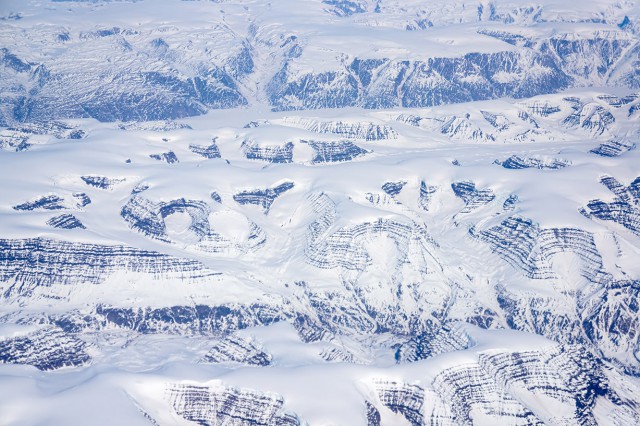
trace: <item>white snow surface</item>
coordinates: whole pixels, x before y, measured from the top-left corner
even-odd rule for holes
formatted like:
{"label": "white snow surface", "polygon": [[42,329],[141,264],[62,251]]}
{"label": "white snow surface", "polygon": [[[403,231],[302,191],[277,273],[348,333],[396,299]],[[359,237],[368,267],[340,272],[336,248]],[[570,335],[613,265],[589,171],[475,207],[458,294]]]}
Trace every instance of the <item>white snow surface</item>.
{"label": "white snow surface", "polygon": [[[421,414],[438,413],[436,389],[443,372],[478,364],[493,354],[550,353],[574,342],[561,340],[564,330],[536,330],[528,324],[517,331],[497,300],[500,289],[522,301],[524,316],[543,308],[579,321],[576,298],[605,292],[608,288],[592,276],[606,275],[611,281],[640,281],[640,233],[615,222],[585,216],[583,209],[594,199],[612,203],[615,196],[600,180],[609,175],[626,187],[640,176],[640,148],[631,149],[613,158],[591,152],[601,144],[616,141],[640,145],[640,115],[629,110],[640,105],[637,88],[579,87],[558,93],[522,99],[505,98],[428,108],[373,110],[356,108],[271,112],[261,92],[276,56],[258,58],[262,75],[246,76],[239,84],[250,105],[167,122],[125,123],[78,119],[63,121],[86,132],[85,139],[62,139],[51,134],[31,136],[27,151],[0,150],[0,237],[3,241],[35,238],[145,250],[197,262],[211,275],[192,277],[182,270],[156,274],[122,267],[93,284],[88,276],[74,276],[73,283],[57,281],[22,292],[9,272],[0,281],[0,343],[19,340],[49,326],[47,315],[94,311],[97,305],[137,310],[175,307],[267,305],[284,314],[301,307],[311,294],[334,294],[330,307],[362,310],[380,312],[392,318],[441,321],[431,313],[445,305],[448,325],[473,342],[466,348],[452,348],[414,362],[396,362],[396,349],[413,337],[375,328],[341,323],[316,342],[305,342],[289,320],[231,331],[259,342],[274,359],[268,367],[203,363],[202,359],[222,333],[146,333],[109,323],[75,333],[92,359],[84,365],[43,372],[30,365],[0,364],[0,425],[194,425],[169,404],[169,389],[177,385],[249,390],[283,397],[283,409],[311,425],[367,425],[365,401],[376,403],[383,424],[409,424],[409,420],[383,404],[378,390],[380,381],[417,386],[427,393]],[[134,32],[133,42],[142,45],[159,36],[185,56],[183,73],[192,73],[190,52],[206,51],[212,65],[225,62],[245,39],[271,47],[282,43],[283,34],[296,35],[304,49],[288,71],[294,74],[329,71],[350,58],[413,60],[515,50],[515,46],[477,32],[513,23],[515,33],[534,39],[559,34],[599,34],[631,15],[639,25],[640,7],[636,1],[584,0],[579,8],[569,1],[357,1],[365,11],[341,18],[328,3],[315,0],[153,1],[3,1],[0,7],[0,41],[15,54],[33,63],[62,54],[61,68],[119,59],[109,51],[60,50],[51,39],[51,26],[77,34],[115,25]],[[542,279],[511,263],[478,236],[513,217],[527,218],[541,230],[578,229],[592,237],[597,257],[562,248],[540,256],[541,241],[523,259],[551,272]],[[621,424],[640,417],[640,381],[624,368],[638,363],[637,338],[626,346],[609,337],[598,350],[609,379],[618,394],[636,403],[635,413],[622,412],[604,397],[595,403],[594,416],[600,424]],[[192,214],[180,210],[161,218],[166,235],[148,236],[123,218],[123,208],[136,198],[157,206],[181,199],[200,202],[212,234],[203,237]],[[574,414],[568,401],[532,391],[523,384],[501,383],[516,402],[554,425]],[[348,142],[362,149],[356,157],[334,162],[315,161],[313,144],[338,144]],[[266,151],[293,144],[291,159],[280,164],[247,156],[246,140]],[[241,193],[274,188],[290,182],[294,185],[276,196],[269,205],[240,203]],[[452,192],[452,183],[469,182],[493,195],[488,202],[464,200]],[[513,155],[549,164],[558,159],[566,167],[509,169],[498,165]],[[479,307],[495,310],[495,322],[486,329],[460,321],[476,315]],[[59,210],[15,207],[52,195],[63,198]],[[72,229],[53,227],[50,219],[70,213],[85,227]],[[214,140],[221,158],[204,158],[191,145],[209,146]],[[86,184],[85,176],[107,177],[115,182],[108,190]],[[473,424],[498,424],[499,419],[477,408]],[[335,349],[353,357],[352,362],[327,360],[322,354]],[[363,133],[369,125],[391,131],[374,141]],[[374,230],[376,222],[402,228],[401,236]],[[609,105],[603,95],[632,98],[622,108]],[[172,165],[149,156],[171,151],[180,160]],[[425,209],[420,193],[423,182],[434,188]],[[566,98],[578,98],[583,108],[575,125],[573,104]],[[404,183],[397,195],[384,190],[386,183]],[[45,268],[35,271],[33,281],[55,273]],[[535,114],[540,104],[556,108],[548,115]],[[87,194],[92,203],[80,206],[77,193]],[[585,312],[601,299],[585,297]],[[518,77],[505,72],[497,76],[501,83]],[[620,30],[635,44],[638,32]],[[595,113],[599,108],[614,120],[610,123]],[[499,18],[488,19],[492,3]],[[335,129],[358,129],[350,135]],[[505,206],[516,195],[512,211]],[[500,117],[490,123],[487,112]]]}
{"label": "white snow surface", "polygon": [[[515,143],[498,138],[493,142],[454,140],[435,131],[408,126],[392,118],[407,113],[426,117],[469,113],[473,121],[491,131],[479,118],[480,109],[507,113],[519,105],[511,100],[465,104],[427,110],[373,112],[360,110],[300,112],[299,116],[315,120],[377,123],[392,126],[398,133],[398,139],[372,142],[353,140],[372,153],[356,161],[318,166],[296,158],[291,164],[272,164],[243,158],[240,146],[243,139],[296,141],[294,151],[304,148],[299,139],[331,139],[331,135],[314,133],[280,124],[243,130],[243,125],[256,117],[279,124],[284,114],[240,110],[212,112],[202,117],[182,120],[192,128],[163,132],[118,130],[115,125],[86,120],[77,123],[90,134],[86,139],[35,146],[23,153],[1,152],[1,224],[3,238],[39,237],[109,245],[120,244],[197,260],[223,275],[185,285],[178,278],[153,278],[144,274],[125,271],[111,275],[100,285],[57,285],[38,289],[21,303],[21,312],[63,312],[95,303],[128,307],[159,307],[195,304],[251,303],[292,298],[295,280],[305,279],[315,289],[340,288],[339,274],[332,270],[320,270],[307,264],[303,255],[304,231],[310,220],[307,196],[327,193],[337,202],[338,228],[386,218],[404,223],[423,222],[439,244],[436,261],[447,269],[422,281],[423,292],[447,291],[447,280],[456,269],[473,274],[472,297],[491,304],[492,291],[485,286],[497,275],[509,276],[511,292],[539,286],[495,265],[494,255],[451,224],[451,217],[461,210],[464,204],[447,191],[452,182],[472,180],[478,188],[490,188],[500,200],[517,193],[516,213],[546,227],[578,227],[593,233],[608,272],[640,277],[639,248],[640,238],[621,227],[584,218],[577,210],[591,199],[613,197],[598,181],[602,175],[614,176],[626,185],[640,174],[638,149],[611,160],[588,152],[600,142],[577,130],[563,129],[557,121],[548,125],[552,132],[562,128],[562,140]],[[503,351],[536,350],[556,343],[534,334],[511,331],[483,331],[467,325],[477,346],[416,363],[395,365],[391,349],[376,354],[374,340],[370,352],[354,353],[367,364],[326,363],[319,355],[330,342],[303,343],[288,323],[242,330],[242,334],[257,338],[273,356],[273,365],[263,368],[249,367],[233,368],[196,364],[207,348],[208,337],[148,337],[122,332],[93,344],[97,355],[89,366],[57,372],[38,372],[31,366],[0,365],[0,410],[3,424],[77,425],[91,418],[91,424],[146,424],[136,405],[162,424],[189,424],[171,412],[163,396],[168,385],[230,386],[277,393],[285,399],[285,408],[311,424],[364,424],[363,400],[370,398],[374,380],[386,379],[425,386],[443,369],[477,359],[477,354],[498,349]],[[214,228],[222,234],[242,239],[248,218],[267,233],[266,246],[245,254],[194,252],[188,214],[172,215],[165,221],[171,242],[159,242],[131,229],[119,214],[134,188],[142,183],[150,187],[139,195],[157,202],[182,198],[204,200],[213,210]],[[45,221],[58,211],[16,211],[11,207],[43,194],[54,193],[67,199],[75,192],[86,192],[93,203],[71,211],[87,228],[70,230],[46,227]],[[267,214],[251,205],[243,206],[233,201],[233,195],[245,189],[272,187],[283,181],[293,181],[296,187],[276,198]],[[564,159],[572,165],[560,170],[509,170],[492,163],[513,154]],[[371,240],[373,263],[383,269],[367,271],[371,285],[388,281],[388,268],[394,268],[398,248],[393,241]],[[500,210],[501,201],[457,217],[464,223],[476,223],[485,230],[507,217]],[[365,200],[365,193],[380,193],[384,182],[408,182],[398,199],[404,204],[373,205]],[[416,208],[417,190],[422,179],[439,188],[427,213]],[[205,159],[189,151],[188,144],[205,144],[215,136],[223,159]],[[89,187],[78,177],[90,174],[127,179],[110,190]],[[570,277],[580,276],[580,260],[557,257],[553,267]],[[147,154],[171,149],[181,162],[167,165],[149,158]],[[618,120],[614,132],[633,135],[637,125],[615,111]],[[3,337],[21,335],[24,329],[4,324]],[[571,292],[585,284],[559,279],[553,286],[572,286]],[[2,311],[15,317],[16,305],[3,302]],[[213,202],[209,194],[214,190],[222,197],[222,205]],[[562,95],[542,97],[550,103],[560,103]],[[382,286],[377,297],[381,304],[388,297]],[[405,299],[403,309],[416,309]]]}

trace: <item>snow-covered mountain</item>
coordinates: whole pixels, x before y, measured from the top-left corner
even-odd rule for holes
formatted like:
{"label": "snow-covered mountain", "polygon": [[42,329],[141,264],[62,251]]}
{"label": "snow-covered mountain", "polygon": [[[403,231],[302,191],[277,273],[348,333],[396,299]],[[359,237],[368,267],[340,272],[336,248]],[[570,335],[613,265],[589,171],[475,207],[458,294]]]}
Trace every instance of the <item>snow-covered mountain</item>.
{"label": "snow-covered mountain", "polygon": [[634,1],[585,0],[578,11],[571,1],[397,1],[389,0],[78,1],[6,1],[0,5],[0,339],[0,424],[313,425],[575,425],[640,424],[640,142],[640,6]]}

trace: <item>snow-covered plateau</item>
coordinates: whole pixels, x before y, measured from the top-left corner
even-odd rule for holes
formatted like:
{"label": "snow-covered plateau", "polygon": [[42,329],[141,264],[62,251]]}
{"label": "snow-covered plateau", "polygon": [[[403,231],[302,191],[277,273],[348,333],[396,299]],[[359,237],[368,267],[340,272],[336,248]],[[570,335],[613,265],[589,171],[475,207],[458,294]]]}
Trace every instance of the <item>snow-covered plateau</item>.
{"label": "snow-covered plateau", "polygon": [[640,2],[627,0],[525,0],[1,0],[0,13],[0,425],[347,425],[581,425],[638,425],[640,419]]}

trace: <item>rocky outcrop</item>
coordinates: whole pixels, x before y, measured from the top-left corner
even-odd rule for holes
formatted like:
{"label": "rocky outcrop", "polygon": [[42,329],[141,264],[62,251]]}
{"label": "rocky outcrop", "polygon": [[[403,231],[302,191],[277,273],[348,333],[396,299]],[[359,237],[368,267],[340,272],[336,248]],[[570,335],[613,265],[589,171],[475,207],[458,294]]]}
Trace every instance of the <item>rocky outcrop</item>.
{"label": "rocky outcrop", "polygon": [[294,186],[294,182],[285,182],[283,183],[271,188],[251,190],[243,191],[233,195],[233,199],[238,203],[242,205],[254,205],[258,206],[267,214],[272,204],[278,196],[287,191],[291,190]]}
{"label": "rocky outcrop", "polygon": [[317,141],[306,141],[313,149],[315,153],[311,163],[318,164],[349,161],[362,156],[370,152],[349,141],[333,141],[329,142]]}
{"label": "rocky outcrop", "polygon": [[221,155],[218,147],[216,143],[217,138],[213,138],[210,145],[206,146],[191,144],[189,145],[189,149],[194,153],[208,159],[221,158]]}
{"label": "rocky outcrop", "polygon": [[452,182],[451,187],[455,195],[463,200],[466,206],[459,213],[468,213],[481,206],[489,203],[495,199],[495,193],[489,188],[477,189],[474,182],[468,181]]}
{"label": "rocky outcrop", "polygon": [[284,411],[284,400],[280,396],[248,389],[241,389],[221,386],[217,387],[175,384],[167,387],[165,399],[176,413],[186,420],[205,426],[212,426],[222,424],[232,426],[257,425],[282,426],[297,426],[303,422],[295,415]]}
{"label": "rocky outcrop", "polygon": [[255,341],[232,334],[222,339],[216,341],[207,354],[203,357],[203,362],[210,363],[226,363],[230,362],[256,366],[266,366],[270,364],[272,360],[272,356],[268,353]]}
{"label": "rocky outcrop", "polygon": [[266,161],[270,163],[291,163],[293,159],[293,151],[294,145],[292,142],[288,142],[283,145],[272,145],[262,144],[252,140],[247,140],[242,143],[241,148],[246,158],[252,160],[259,160]]}
{"label": "rocky outcrop", "polygon": [[81,179],[88,185],[96,188],[110,190],[116,186],[126,181],[126,178],[110,178],[105,176],[93,175],[88,175],[84,176],[81,176]]}
{"label": "rocky outcrop", "polygon": [[418,201],[419,205],[423,210],[428,211],[433,194],[435,194],[438,189],[438,187],[434,185],[429,185],[426,181],[421,181],[420,186],[419,198]]}
{"label": "rocky outcrop", "polygon": [[381,404],[393,412],[401,415],[413,426],[422,426],[429,423],[424,420],[423,410],[425,395],[424,390],[420,386],[388,381],[379,381],[374,384]]}
{"label": "rocky outcrop", "polygon": [[635,149],[636,145],[627,140],[621,140],[613,139],[603,143],[598,146],[589,152],[605,157],[617,157],[633,149]]}
{"label": "rocky outcrop", "polygon": [[343,138],[368,141],[379,141],[399,138],[398,134],[394,129],[387,125],[368,122],[323,121],[316,119],[300,117],[287,117],[281,120],[283,125],[300,128],[310,131],[322,134],[332,134]]}
{"label": "rocky outcrop", "polygon": [[594,103],[582,103],[582,101],[576,98],[564,98],[564,100],[570,104],[573,110],[572,114],[563,120],[563,124],[570,128],[581,128],[596,136],[599,136],[611,130],[615,122],[614,116],[607,110],[601,106]]}
{"label": "rocky outcrop", "polygon": [[591,353],[578,345],[547,345],[536,349],[511,351],[498,348],[481,350],[459,359],[447,366],[443,357],[444,365],[432,380],[424,381],[421,386],[389,380],[375,380],[373,386],[377,391],[380,405],[402,415],[413,425],[439,424],[452,425],[469,425],[490,421],[500,424],[535,425],[572,425],[599,424],[595,413],[600,403],[611,407],[610,415],[620,424],[638,421],[637,402],[614,392],[606,369]]}
{"label": "rocky outcrop", "polygon": [[68,209],[68,207],[65,203],[65,200],[57,194],[50,194],[48,195],[44,195],[36,199],[20,204],[13,206],[13,210],[26,211],[39,209],[50,210],[61,210]]}
{"label": "rocky outcrop", "polygon": [[424,359],[427,359],[440,354],[466,349],[474,345],[473,339],[465,332],[462,326],[452,326],[446,325],[438,329],[425,332],[413,337],[406,342],[400,345],[396,351],[395,358],[398,363],[405,362],[413,362]]}
{"label": "rocky outcrop", "polygon": [[495,160],[494,164],[498,164],[507,169],[517,169],[534,168],[542,170],[548,169],[555,170],[569,166],[571,162],[567,160],[554,158],[521,157],[516,155],[513,155],[503,161]]}
{"label": "rocky outcrop", "polygon": [[0,362],[4,363],[32,365],[40,370],[53,370],[68,367],[78,367],[89,363],[91,359],[86,350],[88,345],[74,336],[55,328],[42,328],[42,329],[14,337],[0,339]]}
{"label": "rocky outcrop", "polygon": [[592,299],[592,303],[582,314],[583,319],[582,326],[589,340],[602,352],[604,356],[623,368],[627,372],[636,376],[640,375],[640,282],[635,280],[622,280],[612,282]]}
{"label": "rocky outcrop", "polygon": [[155,160],[164,162],[168,164],[172,164],[177,163],[179,162],[178,158],[174,152],[173,151],[169,151],[167,152],[156,154],[150,154],[149,157]]}
{"label": "rocky outcrop", "polygon": [[589,201],[585,207],[580,210],[582,214],[589,218],[593,218],[603,221],[617,223],[635,234],[640,236],[640,177],[636,178],[627,188],[615,179],[615,178],[608,176],[601,177],[601,183],[603,184],[616,195],[612,202],[607,202],[598,199]]}
{"label": "rocky outcrop", "polygon": [[[266,236],[260,227],[245,217],[249,233],[243,238],[232,238],[226,237],[213,229],[210,220],[211,209],[208,204],[203,201],[197,200],[177,199],[166,202],[154,202],[140,195],[134,195],[121,210],[121,216],[129,225],[133,229],[150,238],[169,243],[181,243],[194,250],[212,253],[235,252],[245,252],[257,250],[265,244]],[[186,229],[175,230],[168,229],[167,222],[173,214],[188,215],[189,224]]]}
{"label": "rocky outcrop", "polygon": [[556,277],[551,267],[551,259],[554,254],[565,252],[571,252],[577,255],[584,263],[583,273],[585,277],[597,282],[607,279],[602,269],[602,260],[591,234],[583,230],[575,228],[541,228],[531,220],[517,216],[513,216],[504,220],[501,224],[482,231],[471,229],[470,233],[480,240],[488,244],[493,252],[497,254],[507,262],[527,276],[534,279],[543,279]]}
{"label": "rocky outcrop", "polygon": [[81,221],[77,219],[74,215],[70,214],[64,214],[57,216],[53,217],[47,221],[47,225],[51,226],[55,228],[64,229],[86,229],[86,228]]}
{"label": "rocky outcrop", "polygon": [[124,246],[77,243],[41,238],[18,240],[4,239],[0,240],[0,282],[5,283],[2,287],[4,297],[29,296],[37,287],[59,285],[100,284],[110,275],[122,271],[144,273],[154,277],[173,276],[177,275],[188,281],[216,275],[214,271],[208,269],[197,261],[177,258],[155,252],[142,250]]}

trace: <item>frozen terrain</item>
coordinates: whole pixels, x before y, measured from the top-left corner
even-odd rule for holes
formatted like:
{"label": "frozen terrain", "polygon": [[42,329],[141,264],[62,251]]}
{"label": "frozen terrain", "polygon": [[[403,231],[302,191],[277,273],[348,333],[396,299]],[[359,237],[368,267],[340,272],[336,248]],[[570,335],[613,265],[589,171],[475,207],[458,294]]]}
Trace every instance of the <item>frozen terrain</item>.
{"label": "frozen terrain", "polygon": [[640,6],[634,1],[585,0],[578,11],[572,1],[395,1],[391,0],[205,1],[30,1],[4,0],[0,10],[0,425],[640,425]]}

